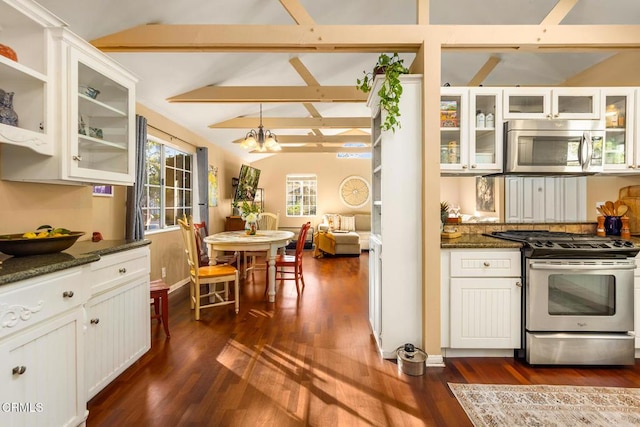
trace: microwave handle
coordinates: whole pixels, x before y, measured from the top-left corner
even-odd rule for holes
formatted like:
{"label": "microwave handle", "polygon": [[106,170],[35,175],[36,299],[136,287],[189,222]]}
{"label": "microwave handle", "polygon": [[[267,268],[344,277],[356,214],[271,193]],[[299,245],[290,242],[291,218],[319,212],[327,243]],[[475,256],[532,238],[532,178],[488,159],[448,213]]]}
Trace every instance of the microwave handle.
{"label": "microwave handle", "polygon": [[[583,134],[579,149],[579,153],[580,161],[583,171],[585,171],[589,169],[591,165],[592,157],[593,153],[591,133],[586,130]],[[586,156],[582,155],[586,152]]]}

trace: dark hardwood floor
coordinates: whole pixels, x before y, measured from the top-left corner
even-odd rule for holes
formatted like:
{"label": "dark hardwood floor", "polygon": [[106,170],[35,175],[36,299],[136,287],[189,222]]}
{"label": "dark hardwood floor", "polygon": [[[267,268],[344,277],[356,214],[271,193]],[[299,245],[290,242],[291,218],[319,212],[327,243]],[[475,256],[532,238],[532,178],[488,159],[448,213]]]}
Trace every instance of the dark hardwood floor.
{"label": "dark hardwood floor", "polygon": [[368,256],[313,259],[310,252],[305,252],[305,290],[298,299],[292,280],[279,284],[276,304],[268,304],[264,297],[264,272],[258,272],[241,287],[240,313],[236,316],[231,305],[203,310],[200,322],[193,321],[188,302],[188,286],[170,294],[170,339],[166,339],[160,324],[152,322],[152,349],[90,402],[88,426],[299,426],[348,426],[359,425],[392,426],[428,425],[439,426],[471,426],[470,422],[447,386],[447,382],[506,384],[554,384],[640,387],[640,366],[592,368],[532,367],[512,358],[447,358],[445,368],[428,368],[423,376],[413,377],[398,373],[396,362],[379,358],[368,324]]}

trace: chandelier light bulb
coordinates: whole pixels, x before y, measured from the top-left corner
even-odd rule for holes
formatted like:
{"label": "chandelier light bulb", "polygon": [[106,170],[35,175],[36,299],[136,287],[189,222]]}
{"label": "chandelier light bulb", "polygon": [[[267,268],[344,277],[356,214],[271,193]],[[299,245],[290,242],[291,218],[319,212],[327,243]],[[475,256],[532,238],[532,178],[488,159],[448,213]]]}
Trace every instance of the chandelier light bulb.
{"label": "chandelier light bulb", "polygon": [[253,129],[247,133],[246,138],[241,142],[241,147],[247,149],[256,149],[260,152],[273,151],[280,151],[282,147],[278,144],[276,135],[269,130],[265,131],[262,122],[262,104],[260,104],[260,123],[257,131]]}

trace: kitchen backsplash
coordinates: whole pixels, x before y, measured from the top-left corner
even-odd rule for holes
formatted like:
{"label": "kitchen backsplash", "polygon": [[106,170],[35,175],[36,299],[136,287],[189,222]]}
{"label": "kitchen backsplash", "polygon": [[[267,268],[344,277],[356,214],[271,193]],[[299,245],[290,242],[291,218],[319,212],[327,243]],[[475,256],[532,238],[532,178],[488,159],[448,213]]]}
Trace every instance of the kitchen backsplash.
{"label": "kitchen backsplash", "polygon": [[589,222],[587,223],[507,223],[473,224],[447,224],[447,228],[455,228],[463,234],[477,234],[490,233],[494,231],[517,230],[544,230],[562,232],[590,234],[596,234],[596,230],[597,224]]}

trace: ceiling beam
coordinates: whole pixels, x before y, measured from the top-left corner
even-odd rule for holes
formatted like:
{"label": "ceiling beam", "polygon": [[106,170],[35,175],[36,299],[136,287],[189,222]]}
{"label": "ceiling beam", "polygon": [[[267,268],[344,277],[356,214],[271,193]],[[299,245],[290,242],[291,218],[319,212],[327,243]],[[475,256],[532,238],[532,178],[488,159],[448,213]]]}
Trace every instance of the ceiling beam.
{"label": "ceiling beam", "polygon": [[[309,86],[320,86],[320,84],[302,62],[298,57],[294,57],[289,60],[289,62],[305,82]],[[312,117],[322,117],[318,110],[310,103],[303,103],[303,105]],[[320,129],[316,128],[311,130],[317,135],[323,135]]]}
{"label": "ceiling beam", "polygon": [[280,2],[285,9],[298,25],[314,25],[316,24],[312,17],[308,13],[306,9],[300,4],[298,0],[280,0]]}
{"label": "ceiling beam", "polygon": [[429,0],[416,0],[416,6],[417,10],[416,12],[417,20],[417,24],[422,25],[429,25]]}
{"label": "ceiling beam", "polygon": [[561,23],[561,22],[573,8],[579,0],[559,0],[557,3],[542,21],[540,25],[556,25]]}
{"label": "ceiling beam", "polygon": [[360,91],[354,86],[324,86],[320,87],[298,86],[205,86],[167,99],[168,102],[199,102],[222,103],[242,103],[246,102],[257,103],[280,102],[341,102],[350,103],[354,102],[361,103],[366,102],[368,95]]}
{"label": "ceiling beam", "polygon": [[534,46],[540,48],[551,48],[561,51],[589,50],[594,51],[636,48],[640,45],[640,28],[632,25],[403,25],[284,25],[166,25],[157,24],[139,26],[93,40],[93,45],[105,52],[330,52],[417,52],[425,39],[440,41],[443,50],[454,49],[468,49],[493,52],[497,49],[518,49],[523,46]]}
{"label": "ceiling beam", "polygon": [[284,147],[279,151],[271,151],[261,152],[256,150],[249,152],[252,153],[258,154],[273,153],[281,154],[294,153],[336,153],[340,152],[349,153],[367,153],[371,152],[371,147],[336,147],[314,146],[299,146],[295,147]]}
{"label": "ceiling beam", "polygon": [[479,86],[493,70],[501,61],[500,57],[493,55],[489,57],[489,58],[481,68],[468,83],[467,86]]}
{"label": "ceiling beam", "polygon": [[603,86],[640,86],[640,74],[628,71],[640,69],[640,52],[623,52],[609,57],[598,63],[570,77],[558,86],[592,86],[596,87]]}
{"label": "ceiling beam", "polygon": [[[262,121],[264,127],[268,129],[304,129],[321,128],[338,129],[365,128],[367,129],[371,127],[371,117],[328,117],[316,118],[312,117],[298,118],[274,117],[272,118],[263,118]],[[258,122],[258,117],[240,117],[209,125],[209,128],[220,129],[243,129],[255,127]]]}
{"label": "ceiling beam", "polygon": [[[314,135],[278,135],[277,138],[278,142],[282,144],[304,144],[315,143],[334,144],[357,143],[371,143],[371,135],[320,135],[322,136]],[[244,137],[233,141],[235,143],[240,143],[244,141]]]}

